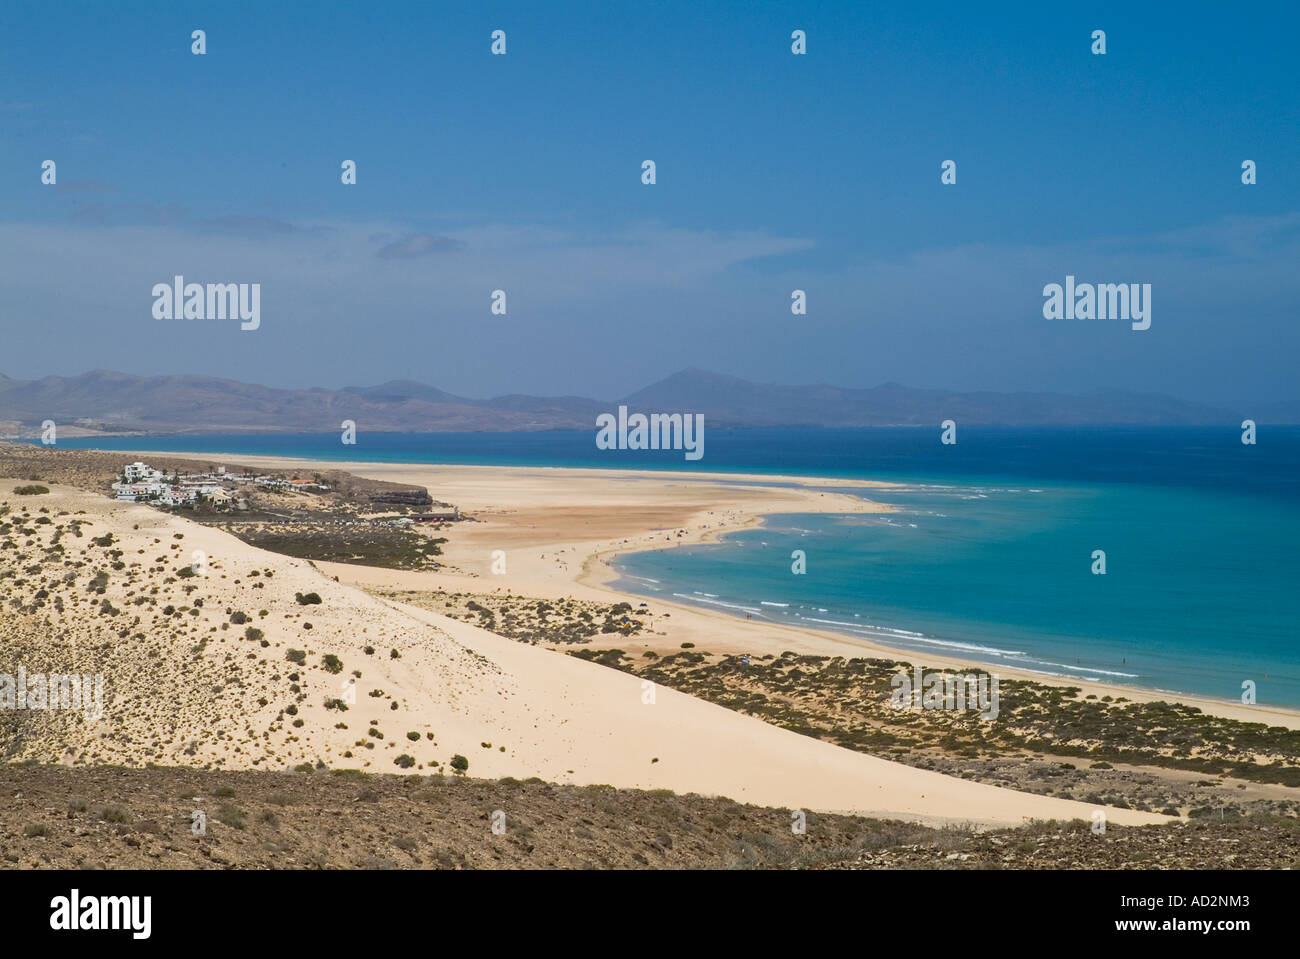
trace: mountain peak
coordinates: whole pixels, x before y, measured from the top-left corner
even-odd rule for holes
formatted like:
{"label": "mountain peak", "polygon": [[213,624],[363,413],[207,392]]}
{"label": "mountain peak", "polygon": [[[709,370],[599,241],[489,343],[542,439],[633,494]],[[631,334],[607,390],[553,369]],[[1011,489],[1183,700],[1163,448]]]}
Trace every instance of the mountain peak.
{"label": "mountain peak", "polygon": [[[594,415],[609,409],[605,402],[575,397],[513,395],[484,400],[462,398],[409,379],[341,390],[273,388],[204,376],[142,376],[98,369],[78,376],[19,381],[0,375],[0,420],[37,425],[47,418],[112,423],[115,430],[162,432],[219,430],[333,432],[344,414],[374,429],[413,432],[511,431],[591,429]],[[618,401],[641,413],[688,413],[704,415],[710,427],[853,428],[888,426],[935,426],[950,417],[968,425],[1027,426],[1105,424],[1151,425],[1240,423],[1240,414],[1168,397],[1102,393],[1091,394],[972,392],[918,389],[892,383],[869,389],[763,383],[689,366]],[[1300,421],[1300,407],[1293,403],[1270,407],[1267,414],[1274,423]]]}

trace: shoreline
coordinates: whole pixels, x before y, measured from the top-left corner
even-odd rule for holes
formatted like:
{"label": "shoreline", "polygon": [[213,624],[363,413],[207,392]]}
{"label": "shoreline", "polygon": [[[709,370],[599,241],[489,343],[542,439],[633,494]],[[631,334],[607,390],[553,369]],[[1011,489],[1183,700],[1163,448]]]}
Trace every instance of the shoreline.
{"label": "shoreline", "polygon": [[[604,602],[651,601],[671,612],[673,638],[719,654],[795,652],[808,655],[888,658],[933,668],[997,671],[998,677],[1080,689],[1083,695],[1122,697],[1135,702],[1173,701],[1225,718],[1300,730],[1300,708],[1244,704],[1194,693],[1088,680],[990,663],[946,653],[929,654],[834,630],[746,619],[730,612],[614,588],[620,574],[613,563],[622,555],[718,542],[726,534],[762,527],[770,514],[846,514],[890,511],[889,506],[824,488],[891,489],[902,484],[885,481],[750,473],[746,474],[528,466],[450,465],[321,460],[303,458],[121,450],[123,456],[180,456],[295,469],[342,469],[362,477],[426,486],[434,498],[451,500],[479,521],[458,522],[444,548],[450,569],[424,573],[321,561],[320,569],[346,583],[372,588],[485,592],[501,589],[541,598],[583,597]],[[489,573],[493,545],[509,553],[513,569],[500,580]],[[592,521],[593,511],[574,508],[584,495],[607,499],[611,515]],[[569,479],[568,490],[549,489],[548,481]],[[496,521],[508,519],[510,529],[497,528]],[[633,496],[609,495],[610,487]],[[530,551],[526,559],[515,559],[521,549]],[[594,528],[573,532],[586,523]]]}
{"label": "shoreline", "polygon": [[[803,734],[665,685],[647,701],[643,682],[628,673],[511,637],[335,579],[312,562],[252,546],[217,527],[52,480],[38,493],[17,493],[24,480],[0,479],[0,502],[24,524],[26,543],[0,556],[0,574],[14,580],[15,611],[0,624],[9,663],[71,666],[108,677],[104,728],[82,721],[72,710],[57,710],[13,745],[16,759],[79,767],[175,767],[308,773],[326,770],[525,781],[726,797],[738,803],[983,828],[1046,820],[1089,820],[1100,806],[1115,825],[1158,825],[1179,814],[1015,788],[901,763]],[[88,583],[63,579],[64,562],[100,570]],[[391,588],[390,569],[351,567]],[[134,641],[106,641],[106,623],[121,637],[138,627]],[[496,537],[504,528],[482,523]]]}
{"label": "shoreline", "polygon": [[[851,634],[769,621],[762,625],[800,635],[805,634],[847,645],[845,650],[815,650],[790,647],[796,652],[807,652],[814,655],[873,656],[891,658],[932,669],[981,670],[1005,679],[1023,680],[1053,686],[1078,688],[1085,694],[1120,696],[1135,702],[1173,702],[1197,707],[1205,713],[1235,720],[1300,729],[1300,708],[1281,706],[1251,706],[1189,692],[1137,685],[1121,685],[987,662],[939,653],[927,657],[922,651],[896,646]],[[622,599],[625,594],[613,587],[620,575],[612,563],[618,556],[657,550],[664,547],[652,547],[644,550],[609,550],[590,557],[604,568],[600,571],[586,567],[576,580],[605,591],[610,599]],[[627,591],[627,595],[637,596],[681,611],[749,626],[754,621],[743,619],[736,613],[696,605],[656,595]],[[750,646],[734,647],[727,645],[709,650],[736,653],[750,650]],[[734,529],[709,537],[701,537],[696,543],[715,542]],[[743,528],[762,528],[761,519]]]}

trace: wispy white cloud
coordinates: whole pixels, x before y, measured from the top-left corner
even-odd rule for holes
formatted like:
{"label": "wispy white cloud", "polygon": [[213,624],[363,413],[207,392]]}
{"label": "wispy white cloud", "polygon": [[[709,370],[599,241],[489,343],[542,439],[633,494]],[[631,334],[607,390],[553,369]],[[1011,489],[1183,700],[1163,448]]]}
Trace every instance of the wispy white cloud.
{"label": "wispy white cloud", "polygon": [[383,259],[417,258],[438,253],[454,252],[464,249],[464,243],[449,236],[438,236],[425,232],[417,232],[387,243],[378,250],[376,255]]}

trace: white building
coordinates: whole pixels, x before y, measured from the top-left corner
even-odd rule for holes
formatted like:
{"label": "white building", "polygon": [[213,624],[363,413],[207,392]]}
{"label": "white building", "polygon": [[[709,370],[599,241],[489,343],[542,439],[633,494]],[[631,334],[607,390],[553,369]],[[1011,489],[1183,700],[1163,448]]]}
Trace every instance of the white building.
{"label": "white building", "polygon": [[150,468],[145,463],[138,461],[126,466],[123,471],[124,477],[128,483],[160,479],[162,475],[160,471]]}
{"label": "white building", "polygon": [[132,502],[150,498],[154,496],[161,497],[171,494],[171,487],[165,483],[154,481],[148,482],[138,482],[119,486],[115,496],[115,500]]}

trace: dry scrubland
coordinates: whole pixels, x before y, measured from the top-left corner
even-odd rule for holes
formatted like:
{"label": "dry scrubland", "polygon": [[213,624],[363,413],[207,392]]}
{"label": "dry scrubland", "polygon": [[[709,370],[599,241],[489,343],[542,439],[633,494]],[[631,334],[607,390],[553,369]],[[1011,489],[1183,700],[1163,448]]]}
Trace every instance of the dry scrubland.
{"label": "dry scrubland", "polygon": [[[1167,826],[1111,827],[1099,837],[1083,822],[1045,822],[1012,829],[933,828],[901,821],[808,812],[803,836],[791,832],[792,810],[745,805],[723,798],[506,779],[493,781],[439,776],[378,776],[347,771],[291,773],[13,766],[0,766],[0,854],[8,868],[451,868],[765,868],[821,869],[1294,868],[1300,820],[1263,817],[1177,822]],[[192,833],[195,809],[207,814],[204,836]],[[491,833],[492,814],[505,812],[505,834]]]}
{"label": "dry scrubland", "polygon": [[[388,573],[399,584],[445,580],[453,589],[399,589],[382,586],[382,569],[333,566],[372,594],[324,575],[311,561],[260,550],[221,530],[228,517],[189,517],[107,499],[100,489],[106,455],[24,450],[0,487],[0,673],[45,670],[105,674],[105,719],[96,723],[73,711],[0,710],[2,855],[16,865],[347,866],[474,867],[510,866],[1045,867],[1149,865],[1198,868],[1220,859],[1246,868],[1300,863],[1294,790],[1300,732],[1201,713],[1186,704],[1128,700],[1094,691],[1003,678],[1003,719],[993,725],[945,712],[900,713],[886,708],[894,660],[758,650],[743,664],[731,634],[713,652],[680,638],[704,639],[710,622],[674,606],[650,609],[606,589],[578,586],[575,597],[475,590],[476,575],[458,570]],[[457,551],[508,528],[518,538],[511,555],[527,557],[545,523],[540,503],[526,516],[501,514],[448,532]],[[337,544],[351,536],[345,518],[377,488],[337,473],[338,497],[318,502],[304,523]],[[694,490],[674,489],[661,511],[678,526],[684,503],[696,517],[694,536],[707,535],[722,515]],[[563,557],[586,550],[568,544],[537,555],[547,588],[573,575]],[[1108,836],[1058,820],[1085,818],[1107,806]],[[790,808],[810,810],[809,836],[790,833]],[[503,808],[512,827],[493,837],[486,816]],[[187,832],[194,807],[209,814],[205,837]],[[641,701],[642,679],[654,681],[660,698],[652,710]],[[59,479],[90,484],[92,492],[59,485]],[[630,483],[611,496],[642,496]]]}
{"label": "dry scrubland", "polygon": [[414,768],[441,768],[455,753],[416,712],[446,714],[454,724],[461,689],[509,695],[491,664],[432,628],[400,620],[370,598],[330,581],[304,561],[253,551],[213,531],[156,510],[58,486],[45,495],[15,495],[22,484],[0,483],[0,582],[6,609],[0,632],[0,671],[103,673],[108,706],[103,722],[90,722],[78,711],[0,710],[8,758],[52,762],[286,767],[302,763],[364,766],[393,763],[400,756],[412,756]]}
{"label": "dry scrubland", "polygon": [[[0,476],[47,484],[51,483],[110,494],[109,486],[135,454],[89,450],[64,451],[42,446],[0,441]],[[322,467],[302,471],[303,478],[318,477],[332,488],[327,494],[293,500],[253,490],[256,494],[266,496],[270,502],[282,505],[291,502],[306,506],[314,502],[328,507],[369,503],[374,495],[418,490],[413,485],[365,478],[343,470]],[[150,465],[166,474],[210,472],[224,465],[229,472],[258,473],[263,468],[246,465],[237,459],[213,459],[162,454],[141,454],[147,456]]]}
{"label": "dry scrubland", "polygon": [[531,598],[504,592],[486,594],[376,590],[377,595],[438,611],[525,642],[539,644],[652,681],[800,733],[918,767],[1017,790],[1111,806],[1199,818],[1232,815],[1300,816],[1300,731],[1217,716],[1178,702],[1136,701],[1066,685],[1012,679],[1001,682],[999,721],[990,723],[962,710],[897,710],[890,705],[892,677],[901,670],[911,673],[910,663],[872,657],[754,654],[746,664],[739,655],[714,653],[671,641],[661,627],[672,614],[662,607]]}
{"label": "dry scrubland", "polygon": [[[432,500],[423,486],[360,477],[348,472],[322,467],[272,471],[281,478],[317,480],[329,488],[325,491],[281,491],[250,484],[230,484],[229,489],[245,508],[217,509],[203,503],[175,508],[174,514],[227,531],[246,543],[280,554],[323,562],[358,563],[394,569],[437,569],[444,524],[399,529],[384,521],[448,505]],[[86,491],[106,493],[132,454],[89,451],[59,451],[45,447],[0,442],[0,475],[74,487]],[[223,465],[228,472],[255,475],[263,471],[229,459],[213,460],[141,453],[163,474],[210,474]]]}
{"label": "dry scrubland", "polygon": [[[233,769],[346,768],[417,772],[459,770],[482,776],[537,776],[555,782],[607,782],[622,788],[673,788],[770,805],[995,824],[1038,818],[1088,817],[1091,808],[1061,799],[1017,793],[902,766],[805,737],[670,690],[661,690],[653,709],[645,705],[637,679],[333,583],[308,562],[259,551],[217,530],[141,505],[117,503],[97,494],[52,485],[46,494],[24,495],[8,480],[0,485],[0,575],[7,607],[2,671],[72,671],[105,675],[105,719],[96,723],[73,711],[8,710],[1,716],[8,759],[88,765],[151,763]],[[1111,809],[1111,821],[1138,824],[1162,820],[1152,813]]]}

